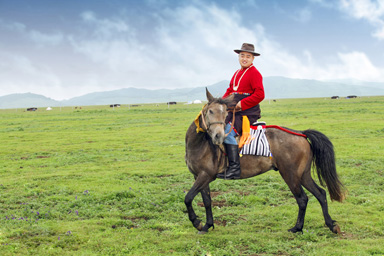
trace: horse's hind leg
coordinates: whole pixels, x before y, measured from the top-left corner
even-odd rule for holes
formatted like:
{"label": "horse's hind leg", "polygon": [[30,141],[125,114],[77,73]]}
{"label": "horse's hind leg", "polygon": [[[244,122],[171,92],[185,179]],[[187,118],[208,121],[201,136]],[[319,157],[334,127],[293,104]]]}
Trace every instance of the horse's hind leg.
{"label": "horse's hind leg", "polygon": [[211,203],[211,198],[209,184],[208,185],[208,186],[201,191],[203,201],[206,212],[206,223],[204,227],[202,229],[200,233],[203,233],[201,234],[208,232],[209,228],[213,227],[214,229],[213,217]]}
{"label": "horse's hind leg", "polygon": [[328,210],[328,206],[326,196],[326,191],[317,185],[312,178],[310,174],[310,172],[305,172],[307,173],[303,176],[303,180],[302,182],[303,186],[315,196],[319,202],[321,206],[326,225],[327,225],[332,232],[337,233],[341,233],[339,226],[334,221],[329,214]]}
{"label": "horse's hind leg", "polygon": [[305,215],[308,201],[308,198],[303,189],[300,185],[297,186],[300,188],[295,188],[293,191],[291,188],[291,190],[294,195],[298,205],[299,209],[296,225],[292,228],[287,231],[289,231],[294,233],[298,232],[302,232],[302,231],[304,224]]}
{"label": "horse's hind leg", "polygon": [[292,228],[287,231],[289,231],[294,233],[298,232],[302,232],[302,228],[303,230],[305,216],[307,204],[308,202],[308,198],[302,187],[300,183],[300,181],[295,175],[289,174],[287,173],[289,172],[282,172],[280,169],[280,173],[292,192],[297,202],[299,209],[296,225]]}
{"label": "horse's hind leg", "polygon": [[189,219],[192,223],[194,227],[200,231],[204,230],[203,229],[203,225],[202,225],[200,220],[198,219],[192,206],[192,203],[197,194],[199,193],[208,186],[208,185],[212,180],[212,178],[208,175],[206,173],[202,172],[197,176],[194,184],[185,197],[184,201],[187,208]]}

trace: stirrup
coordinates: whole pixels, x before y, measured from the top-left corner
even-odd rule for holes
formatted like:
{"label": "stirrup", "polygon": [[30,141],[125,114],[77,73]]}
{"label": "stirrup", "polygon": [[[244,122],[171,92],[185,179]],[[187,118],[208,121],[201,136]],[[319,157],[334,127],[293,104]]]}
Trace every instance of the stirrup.
{"label": "stirrup", "polygon": [[240,173],[236,174],[238,173],[229,172],[229,174],[227,170],[226,170],[223,172],[217,174],[216,177],[217,178],[227,180],[234,180],[241,179],[240,177],[241,173],[241,169],[240,168]]}

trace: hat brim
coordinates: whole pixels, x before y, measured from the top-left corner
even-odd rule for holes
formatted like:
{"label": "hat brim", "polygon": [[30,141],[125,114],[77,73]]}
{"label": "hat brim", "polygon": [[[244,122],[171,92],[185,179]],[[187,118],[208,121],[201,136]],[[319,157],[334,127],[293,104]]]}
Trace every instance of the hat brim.
{"label": "hat brim", "polygon": [[253,54],[255,56],[260,56],[260,54],[252,51],[247,50],[243,50],[239,49],[241,50],[234,50],[234,53],[235,51],[238,55],[240,52],[247,52]]}

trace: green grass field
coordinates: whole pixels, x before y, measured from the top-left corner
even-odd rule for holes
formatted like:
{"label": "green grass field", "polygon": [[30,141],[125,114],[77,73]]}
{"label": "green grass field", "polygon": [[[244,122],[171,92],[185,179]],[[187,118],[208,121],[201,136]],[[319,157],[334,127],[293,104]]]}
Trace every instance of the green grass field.
{"label": "green grass field", "polygon": [[[273,171],[248,180],[232,181],[217,180],[211,184],[215,229],[204,235],[198,235],[188,219],[184,202],[185,195],[194,182],[184,163],[184,138],[186,130],[203,105],[145,105],[134,108],[123,107],[112,109],[106,106],[56,109],[49,111],[26,112],[20,109],[0,110],[0,255],[384,255],[384,97],[364,97],[355,99],[286,99],[262,103],[262,119],[268,123],[285,126],[298,130],[315,129],[328,135],[335,147],[338,174],[348,190],[347,199],[342,203],[329,201],[329,211],[333,219],[337,220],[342,230],[342,235],[335,235],[325,226],[320,206],[315,198],[308,193],[309,201],[303,234],[293,234],[286,231],[295,225],[298,209],[295,199],[278,173]],[[206,214],[199,195],[193,203],[197,213],[203,220]]]}

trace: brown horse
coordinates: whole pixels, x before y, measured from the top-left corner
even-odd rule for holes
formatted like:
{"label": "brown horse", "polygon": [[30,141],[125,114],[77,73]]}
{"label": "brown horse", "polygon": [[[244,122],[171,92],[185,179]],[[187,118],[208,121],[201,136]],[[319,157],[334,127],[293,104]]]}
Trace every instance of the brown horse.
{"label": "brown horse", "polygon": [[[311,166],[316,167],[317,174],[321,185],[327,187],[332,200],[341,202],[344,198],[343,186],[338,178],[336,170],[333,146],[329,139],[323,134],[315,130],[293,131],[306,136],[298,136],[276,128],[267,128],[266,133],[273,158],[249,155],[242,155],[241,160],[241,179],[245,179],[273,170],[278,171],[286,183],[296,199],[299,209],[296,225],[288,231],[295,233],[302,232],[308,199],[303,186],[315,196],[321,205],[325,223],[333,233],[340,233],[339,227],[329,214],[325,190],[318,186],[311,177]],[[190,172],[194,175],[195,181],[192,187],[185,197],[185,202],[190,220],[195,228],[202,233],[208,232],[209,228],[214,227],[209,183],[216,179],[216,175],[226,169],[227,160],[221,146],[225,137],[224,129],[228,106],[232,101],[232,97],[223,98],[215,98],[206,90],[208,103],[203,109],[199,118],[199,123],[203,131],[197,132],[197,126],[194,121],[186,132],[186,151],[185,160]],[[192,206],[192,202],[198,193],[201,193],[206,212],[206,223],[204,227],[197,217]],[[310,144],[305,137],[309,138]]]}

